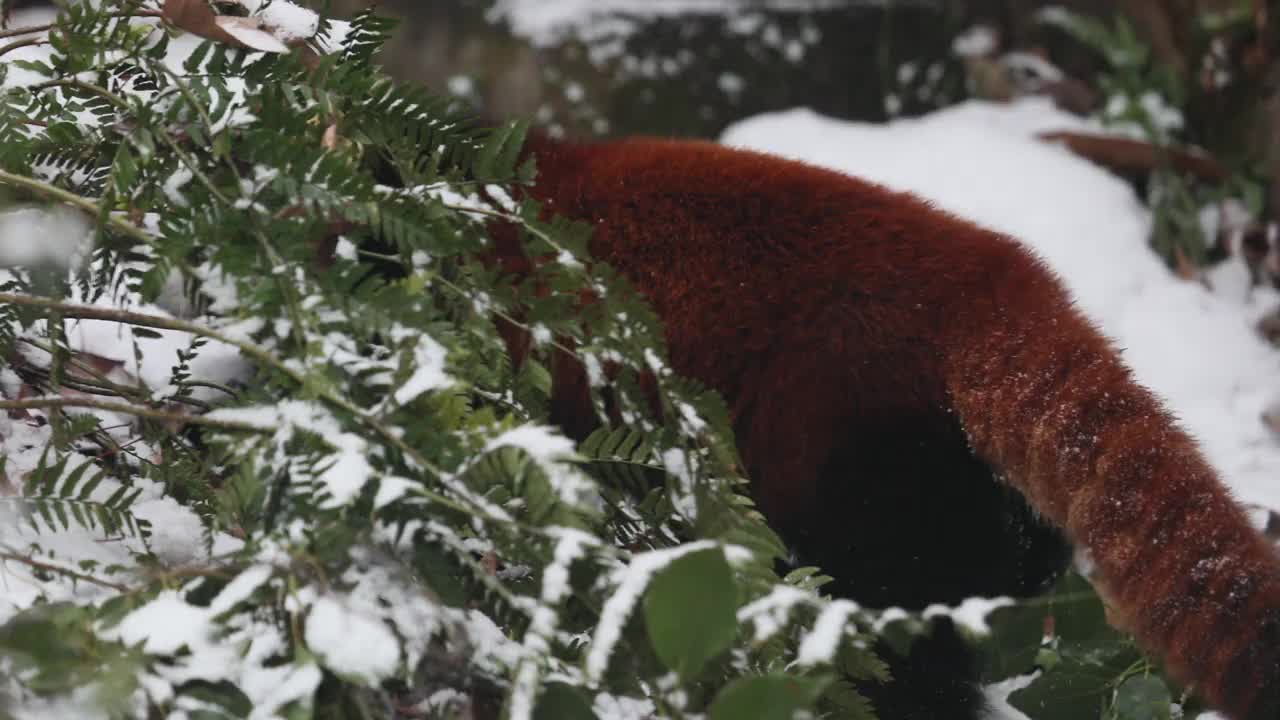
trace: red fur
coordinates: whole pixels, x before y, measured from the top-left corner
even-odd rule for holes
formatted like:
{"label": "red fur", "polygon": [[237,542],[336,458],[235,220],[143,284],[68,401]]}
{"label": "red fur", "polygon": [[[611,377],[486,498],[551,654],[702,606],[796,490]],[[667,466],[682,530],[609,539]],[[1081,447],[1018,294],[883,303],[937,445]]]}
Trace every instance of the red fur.
{"label": "red fur", "polygon": [[[832,507],[833,499],[858,498],[848,484],[876,482],[888,459],[858,442],[868,432],[900,427],[927,439],[961,428],[958,462],[969,452],[1023,494],[1034,508],[1094,558],[1098,586],[1111,605],[1114,620],[1211,702],[1237,718],[1273,718],[1280,714],[1280,564],[1187,436],[1148,391],[1136,384],[1110,343],[1075,309],[1062,285],[1036,258],[1010,239],[936,210],[914,197],[800,163],[700,142],[637,140],[595,145],[561,144],[543,139],[535,143],[540,173],[533,195],[548,202],[550,211],[594,223],[591,253],[629,276],[664,320],[673,368],[717,388],[731,406],[739,446],[761,507],[774,524],[804,534],[807,523],[826,523],[837,535],[849,507]],[[556,371],[562,417],[590,412],[574,370]],[[945,492],[946,474],[927,480]]]}

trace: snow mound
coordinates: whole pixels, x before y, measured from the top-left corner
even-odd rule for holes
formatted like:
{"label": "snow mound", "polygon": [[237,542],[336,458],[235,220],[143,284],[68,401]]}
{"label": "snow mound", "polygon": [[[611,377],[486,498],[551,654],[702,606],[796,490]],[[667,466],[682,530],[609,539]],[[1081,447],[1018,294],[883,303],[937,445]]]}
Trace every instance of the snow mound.
{"label": "snow mound", "polygon": [[680,15],[733,15],[759,10],[803,12],[838,7],[885,4],[886,0],[759,0],[750,3],[720,2],[705,0],[554,0],[497,0],[490,11],[490,18],[507,20],[515,34],[525,37],[538,46],[555,44],[576,31],[588,36],[607,34],[626,34],[636,28],[633,21]]}

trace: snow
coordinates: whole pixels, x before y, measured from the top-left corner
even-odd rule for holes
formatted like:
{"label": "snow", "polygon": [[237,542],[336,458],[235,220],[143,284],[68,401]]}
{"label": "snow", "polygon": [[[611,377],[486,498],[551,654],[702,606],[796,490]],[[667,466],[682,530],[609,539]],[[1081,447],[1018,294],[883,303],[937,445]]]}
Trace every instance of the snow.
{"label": "snow", "polygon": [[982,57],[987,56],[995,52],[998,46],[998,37],[996,32],[992,27],[985,25],[976,25],[961,33],[954,38],[952,45],[952,52],[959,57]]}
{"label": "snow", "polygon": [[316,600],[312,605],[306,621],[305,638],[308,647],[324,660],[325,666],[342,676],[357,678],[375,684],[393,674],[399,663],[399,645],[394,635],[379,618],[361,611],[334,597],[325,596]]}
{"label": "snow", "polygon": [[247,695],[255,700],[254,708],[248,720],[263,720],[281,717],[277,712],[286,705],[295,702],[308,700],[314,693],[322,678],[321,669],[314,664],[302,665],[289,665],[257,668],[257,672],[244,676],[241,686]]}
{"label": "snow", "polygon": [[271,0],[267,3],[262,0],[238,0],[238,4],[260,19],[263,24],[273,30],[276,37],[283,41],[309,38],[316,33],[319,19],[317,13],[286,0]]}
{"label": "snow", "polygon": [[592,535],[572,528],[554,528],[550,531],[559,537],[554,556],[554,562],[543,571],[541,600],[549,605],[561,602],[570,593],[569,576],[569,568],[574,561],[585,554],[586,549],[598,545],[600,541]]}
{"label": "snow", "polygon": [[[13,61],[36,61],[48,59],[51,51],[48,46],[36,45],[22,47],[6,52],[3,58],[7,73],[1,87],[25,87],[48,79],[35,71],[15,66]],[[38,7],[12,11],[7,28],[11,28],[45,25],[53,22],[57,15],[56,9],[47,7]],[[41,33],[30,37],[46,37],[48,33]]]}
{"label": "snow", "polygon": [[1092,124],[1057,110],[1047,98],[1029,98],[1007,105],[970,101],[926,116],[882,125],[837,122],[802,108],[743,120],[727,129],[722,141],[820,164],[916,194],[938,206],[1022,241],[1052,267],[1075,295],[1079,308],[1116,342],[1139,381],[1159,394],[1200,443],[1206,455],[1241,501],[1280,509],[1280,445],[1259,420],[1270,399],[1280,394],[1280,356],[1252,330],[1255,319],[1278,303],[1276,293],[1256,288],[1252,293],[1214,291],[1174,277],[1146,245],[1152,218],[1128,185],[1059,146],[1036,139],[1034,134],[1049,130],[1095,130]]}
{"label": "snow", "polygon": [[115,637],[129,645],[140,644],[144,651],[154,654],[166,654],[173,653],[185,646],[193,650],[207,643],[210,630],[207,623],[208,610],[185,603],[176,591],[166,591],[149,603],[127,615],[115,629]]}
{"label": "snow", "polygon": [[[428,335],[419,335],[415,340],[413,355],[412,374],[392,392],[392,396],[397,404],[404,405],[426,392],[451,385],[452,381],[444,370],[447,353],[445,347]],[[410,332],[403,328],[395,328],[392,332],[392,339],[399,342],[410,337]]]}
{"label": "snow", "polygon": [[1002,58],[1002,62],[1007,69],[1014,72],[1030,78],[1034,78],[1040,82],[1057,82],[1062,80],[1064,76],[1062,71],[1047,60],[1039,55],[1027,52],[1008,52]]}
{"label": "snow", "polygon": [[466,635],[474,647],[471,662],[483,671],[500,675],[516,667],[525,656],[525,650],[522,645],[508,638],[492,619],[477,610],[469,610],[462,614]]}
{"label": "snow", "polygon": [[417,484],[413,481],[402,477],[389,476],[381,478],[374,500],[374,509],[380,509],[408,494]]}
{"label": "snow", "polygon": [[[360,608],[363,614],[370,617],[379,617],[393,625],[396,633],[401,639],[400,647],[404,650],[404,667],[416,667],[443,626],[445,619],[438,605],[424,600],[421,587],[409,582],[407,578],[385,565],[369,562],[367,567],[347,570],[342,581],[353,584],[346,601],[351,607]],[[396,652],[397,644],[393,643],[384,653]]]}
{"label": "snow", "polygon": [[840,641],[844,635],[850,619],[859,609],[858,605],[852,601],[840,599],[830,602],[822,610],[809,633],[803,638],[797,654],[796,664],[801,667],[805,667],[834,662]]}
{"label": "snow", "polygon": [[616,589],[603,606],[584,665],[588,679],[593,683],[599,683],[608,667],[608,662],[636,603],[654,575],[672,562],[689,553],[716,547],[711,541],[699,541],[667,549],[651,551],[634,555],[628,565],[613,572],[613,583]]}
{"label": "snow", "polygon": [[619,18],[635,18],[648,19],[693,14],[739,16],[752,11],[764,10],[790,12],[798,12],[859,5],[883,5],[888,0],[763,0],[751,3],[730,2],[723,0],[554,0],[497,0],[490,11],[490,18],[506,20],[516,34],[526,37],[536,44],[549,45],[576,31],[585,31],[593,34],[626,33],[633,27]]}
{"label": "snow", "polygon": [[210,612],[215,616],[233,609],[237,604],[249,598],[253,592],[270,578],[272,573],[271,567],[266,565],[257,565],[246,569],[224,587],[209,607]]}
{"label": "snow", "polygon": [[[179,363],[178,352],[189,350],[195,336],[186,332],[162,329],[150,329],[148,334],[136,334],[132,326],[109,321],[88,319],[68,321],[66,331],[68,344],[73,350],[122,363],[122,369],[159,394],[172,394],[180,389],[171,384],[173,368]],[[189,362],[192,378],[223,384],[240,382],[248,377],[252,367],[239,355],[239,349],[210,339]],[[217,390],[198,387],[191,389],[190,396],[207,401],[224,401],[227,396]],[[128,303],[129,310],[164,317],[172,317],[165,309],[142,303]],[[104,298],[91,304],[102,307],[116,307],[120,305]],[[140,358],[133,353],[136,346],[140,352]]]}
{"label": "snow", "polygon": [[[551,533],[559,537],[552,562],[543,571],[540,605],[534,610],[523,644],[530,657],[545,655],[551,648],[550,644],[559,623],[556,607],[571,593],[569,573],[572,563],[584,555],[587,548],[598,545],[599,541],[593,535],[571,528],[551,528]],[[511,691],[507,716],[513,720],[525,720],[533,717],[538,683],[538,662],[528,661],[521,664]]]}
{"label": "snow", "polygon": [[[163,485],[136,478],[133,487],[141,493],[131,510],[136,518],[152,523],[152,536],[145,547],[141,539],[130,535],[117,540],[104,539],[101,530],[90,530],[73,523],[69,528],[52,531],[42,524],[39,533],[27,524],[14,521],[9,498],[0,497],[0,546],[0,550],[19,556],[31,555],[27,548],[37,542],[41,551],[32,558],[74,571],[87,571],[90,575],[127,587],[135,581],[136,554],[149,550],[167,564],[175,567],[208,563],[212,559],[238,550],[244,543],[225,534],[214,533],[210,550],[206,551],[200,519],[192,510],[163,495]],[[39,602],[77,601],[81,603],[105,598],[115,593],[90,582],[60,582],[41,580],[33,569],[17,561],[0,561],[0,624],[8,620],[12,615]],[[36,466],[49,437],[50,427],[7,418],[0,413],[0,454],[7,458],[6,472],[17,478]],[[106,477],[86,499],[101,503],[122,487],[116,480]],[[69,474],[81,456],[72,454],[65,473]],[[104,570],[112,566],[123,568],[119,573]]]}
{"label": "snow", "polygon": [[370,454],[369,443],[357,434],[343,430],[338,420],[319,403],[291,400],[272,406],[259,406],[217,409],[207,414],[211,418],[224,421],[246,423],[265,430],[274,431],[276,445],[280,449],[301,431],[313,433],[324,439],[335,451],[318,472],[316,478],[327,491],[324,507],[336,507],[349,503],[376,474],[368,459]]}
{"label": "snow", "polygon": [[953,607],[938,604],[927,607],[922,613],[923,617],[931,619],[935,617],[943,616],[951,618],[955,624],[977,635],[985,635],[990,632],[990,628],[986,621],[987,616],[998,608],[1013,605],[1014,601],[1010,598],[1004,597],[993,598],[971,597],[962,601],[960,605]]}
{"label": "snow", "polygon": [[178,590],[167,590],[127,615],[114,627],[101,629],[99,633],[106,639],[116,639],[129,644],[141,644],[144,651],[152,653],[172,653],[183,648],[188,651],[171,664],[156,665],[141,683],[153,700],[162,701],[172,697],[172,687],[197,679],[212,682],[230,680],[244,691],[254,706],[253,718],[272,718],[280,707],[296,701],[309,702],[320,682],[321,673],[314,664],[267,667],[262,665],[286,647],[286,641],[273,626],[236,617],[230,627],[215,625],[214,618],[245,598],[267,580],[262,566],[252,566],[221,590],[207,608],[189,604]]}
{"label": "snow", "polygon": [[657,716],[657,710],[652,701],[610,695],[605,693],[601,693],[595,697],[593,709],[597,717],[613,720],[649,720]]}
{"label": "snow", "polygon": [[12,207],[0,212],[0,267],[12,266],[56,265],[65,267],[74,265],[89,247],[93,226],[83,212],[67,207],[44,208],[40,207]]}
{"label": "snow", "polygon": [[554,427],[533,425],[523,425],[502,433],[486,443],[485,452],[490,452],[504,446],[517,447],[527,453],[542,469],[561,502],[576,506],[592,502],[595,498],[595,484],[569,462],[577,458],[576,444]]}
{"label": "snow", "polygon": [[777,585],[768,594],[740,608],[737,613],[737,618],[740,623],[752,623],[754,630],[753,640],[757,645],[764,642],[785,628],[793,608],[812,602],[812,595],[798,588],[786,585]]}
{"label": "snow", "polygon": [[151,523],[151,535],[148,541],[148,547],[161,561],[177,566],[190,560],[193,548],[192,538],[199,538],[203,527],[199,517],[170,497],[162,497],[151,500],[141,500],[131,507],[131,512],[140,520],[145,520]]}

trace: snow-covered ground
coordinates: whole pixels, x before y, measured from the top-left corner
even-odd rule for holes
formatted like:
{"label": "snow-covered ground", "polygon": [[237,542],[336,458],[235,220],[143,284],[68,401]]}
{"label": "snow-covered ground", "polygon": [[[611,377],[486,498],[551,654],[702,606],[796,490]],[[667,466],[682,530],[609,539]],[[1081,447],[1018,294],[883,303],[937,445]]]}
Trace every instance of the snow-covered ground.
{"label": "snow-covered ground", "polygon": [[767,151],[829,167],[918,194],[939,207],[1020,239],[1047,261],[1073,291],[1080,306],[1121,348],[1140,381],[1164,397],[1242,501],[1280,510],[1280,444],[1260,420],[1261,413],[1280,392],[1280,355],[1260,338],[1252,327],[1257,318],[1280,302],[1276,292],[1247,288],[1244,266],[1234,261],[1216,269],[1211,276],[1216,291],[1176,278],[1147,246],[1150,215],[1128,185],[1059,146],[1035,139],[1036,132],[1061,129],[1090,130],[1087,122],[1056,110],[1048,100],[1028,99],[1007,105],[972,101],[922,117],[878,125],[834,121],[801,109],[758,116],[732,125],[721,138],[727,144]]}
{"label": "snow-covered ground", "polygon": [[712,15],[737,16],[762,10],[803,12],[827,8],[885,4],[886,0],[758,0],[744,3],[732,0],[554,0],[496,0],[490,11],[490,18],[505,20],[514,32],[539,45],[552,44],[575,32],[590,37],[626,35],[637,27],[636,20],[679,15]]}

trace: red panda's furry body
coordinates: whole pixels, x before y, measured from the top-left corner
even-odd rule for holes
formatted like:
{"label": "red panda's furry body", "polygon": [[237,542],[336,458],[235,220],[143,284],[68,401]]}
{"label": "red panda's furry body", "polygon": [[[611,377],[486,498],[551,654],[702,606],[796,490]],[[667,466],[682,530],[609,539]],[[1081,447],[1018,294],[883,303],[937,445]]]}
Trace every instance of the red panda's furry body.
{"label": "red panda's furry body", "polygon": [[[1064,568],[1067,557],[1059,531],[1091,557],[1114,620],[1210,702],[1239,719],[1280,718],[1280,561],[1234,502],[1189,438],[1150,392],[1135,383],[1113,346],[1076,310],[1062,285],[1045,266],[1014,241],[932,208],[914,197],[800,163],[700,142],[640,140],[577,146],[540,138],[532,143],[540,174],[530,194],[549,203],[548,211],[593,223],[592,255],[626,274],[663,318],[673,368],[718,389],[732,409],[736,438],[761,508],[791,543],[843,580],[837,589],[867,605],[919,606],[973,595],[1032,594]],[[555,399],[562,417],[582,412],[581,387],[561,371]]]}

